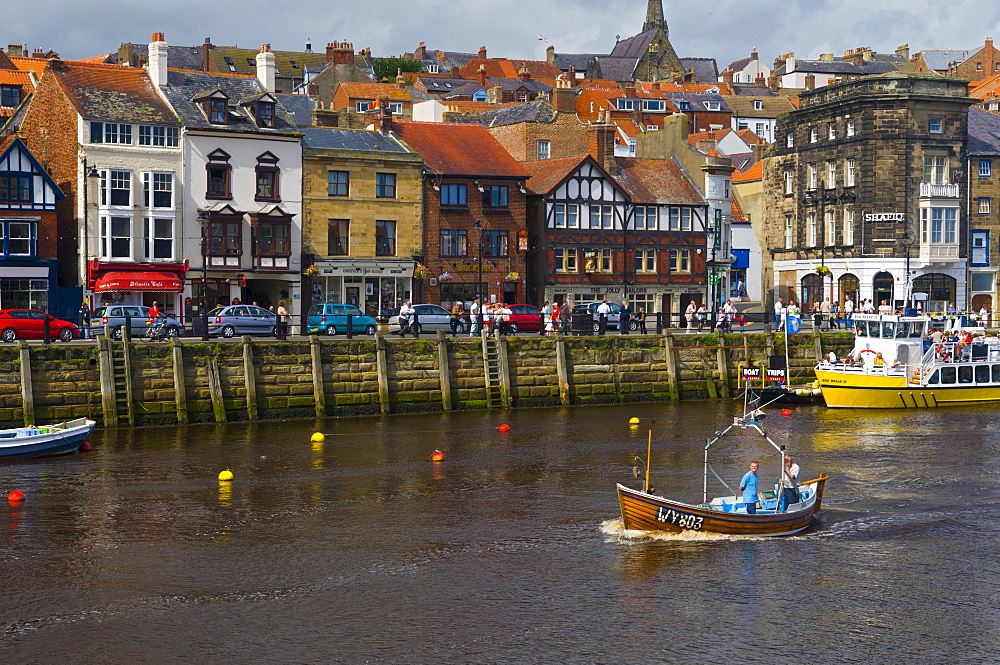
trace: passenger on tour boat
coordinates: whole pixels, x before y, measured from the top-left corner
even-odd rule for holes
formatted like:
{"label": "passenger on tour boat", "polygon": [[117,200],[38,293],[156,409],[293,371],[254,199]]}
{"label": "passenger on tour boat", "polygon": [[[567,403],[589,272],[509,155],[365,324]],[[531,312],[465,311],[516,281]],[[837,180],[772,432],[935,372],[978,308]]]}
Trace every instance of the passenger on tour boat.
{"label": "passenger on tour boat", "polygon": [[881,352],[877,352],[874,361],[874,367],[885,367],[885,361]]}

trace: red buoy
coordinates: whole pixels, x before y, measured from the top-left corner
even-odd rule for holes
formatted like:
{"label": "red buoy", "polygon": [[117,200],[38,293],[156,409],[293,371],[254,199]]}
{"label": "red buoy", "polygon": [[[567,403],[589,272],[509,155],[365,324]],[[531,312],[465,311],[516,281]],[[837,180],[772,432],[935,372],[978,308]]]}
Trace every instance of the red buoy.
{"label": "red buoy", "polygon": [[439,462],[444,461],[445,457],[444,453],[436,449],[432,454],[430,458],[432,462]]}
{"label": "red buoy", "polygon": [[13,490],[8,493],[8,501],[14,502],[18,502],[23,501],[24,497],[23,492],[17,490]]}
{"label": "red buoy", "polygon": [[786,408],[781,411],[781,415],[786,416],[791,416],[793,412],[791,409]]}
{"label": "red buoy", "polygon": [[78,450],[81,452],[87,452],[91,450],[91,445],[87,442],[85,441],[79,446]]}
{"label": "red buoy", "polygon": [[510,431],[510,427],[506,424],[503,424],[498,427],[499,432],[505,433]]}

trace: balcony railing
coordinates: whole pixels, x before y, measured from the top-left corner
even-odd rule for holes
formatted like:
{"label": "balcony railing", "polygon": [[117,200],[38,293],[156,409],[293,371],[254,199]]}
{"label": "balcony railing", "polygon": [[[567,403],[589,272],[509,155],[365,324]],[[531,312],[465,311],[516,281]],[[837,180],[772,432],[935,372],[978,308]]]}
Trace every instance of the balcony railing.
{"label": "balcony railing", "polygon": [[943,184],[921,183],[920,188],[920,196],[923,198],[959,198],[959,186],[956,184]]}

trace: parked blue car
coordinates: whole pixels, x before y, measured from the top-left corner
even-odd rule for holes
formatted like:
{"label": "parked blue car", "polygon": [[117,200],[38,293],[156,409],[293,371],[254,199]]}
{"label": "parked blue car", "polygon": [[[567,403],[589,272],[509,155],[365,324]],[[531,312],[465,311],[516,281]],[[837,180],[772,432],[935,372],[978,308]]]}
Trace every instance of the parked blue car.
{"label": "parked blue car", "polygon": [[374,335],[377,330],[377,322],[373,317],[366,315],[356,306],[348,304],[334,304],[324,303],[313,305],[308,312],[307,327],[309,334],[324,334],[329,335],[346,334],[348,325],[348,314],[351,318],[351,329],[353,334],[359,334]]}

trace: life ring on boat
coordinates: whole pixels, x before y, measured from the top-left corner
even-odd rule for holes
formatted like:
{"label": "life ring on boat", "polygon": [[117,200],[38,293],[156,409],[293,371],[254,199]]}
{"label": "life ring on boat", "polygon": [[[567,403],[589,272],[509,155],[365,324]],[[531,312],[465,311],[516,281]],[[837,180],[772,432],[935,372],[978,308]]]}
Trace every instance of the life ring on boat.
{"label": "life ring on boat", "polygon": [[876,351],[871,349],[864,349],[859,352],[859,355],[866,354],[872,354],[872,356],[878,355]]}

